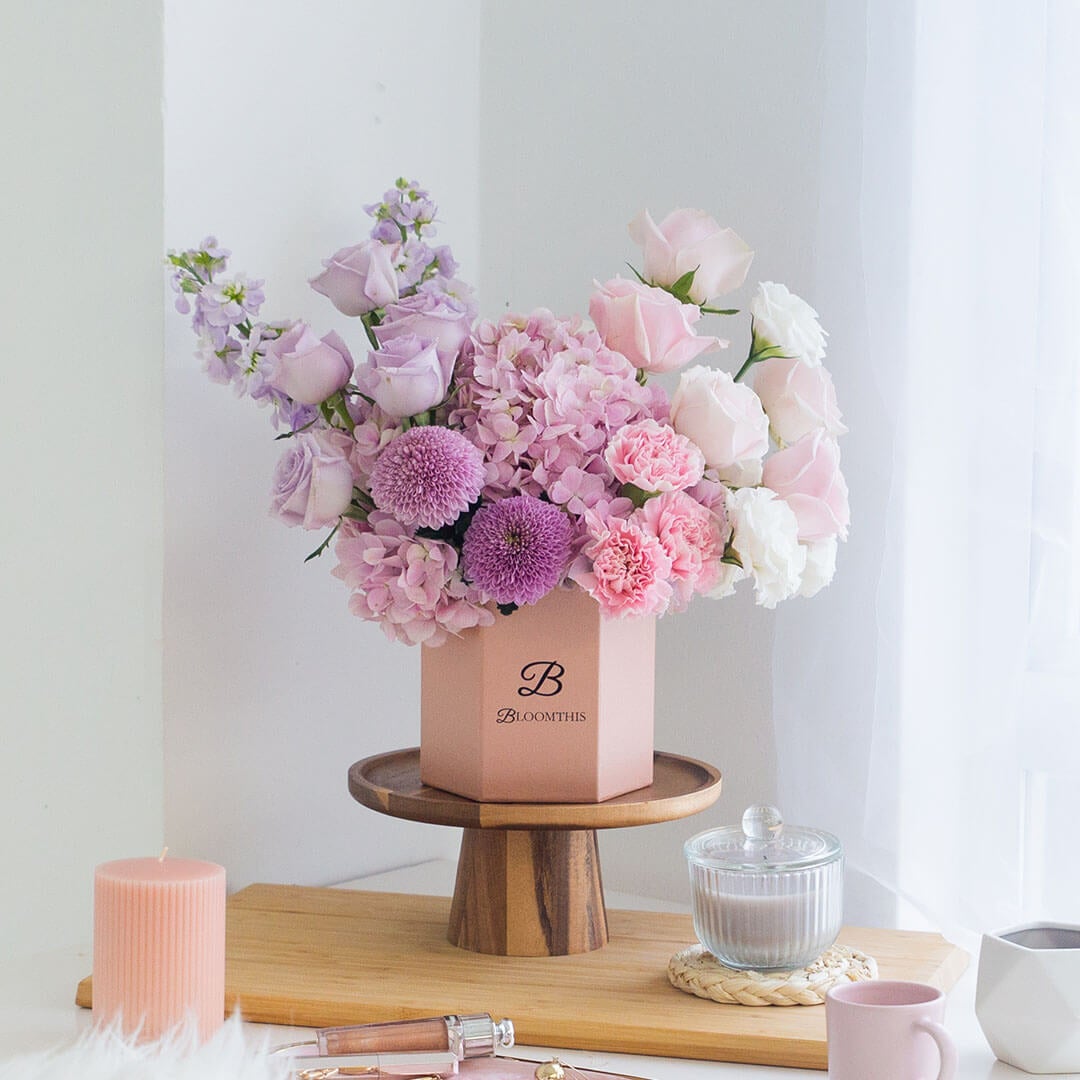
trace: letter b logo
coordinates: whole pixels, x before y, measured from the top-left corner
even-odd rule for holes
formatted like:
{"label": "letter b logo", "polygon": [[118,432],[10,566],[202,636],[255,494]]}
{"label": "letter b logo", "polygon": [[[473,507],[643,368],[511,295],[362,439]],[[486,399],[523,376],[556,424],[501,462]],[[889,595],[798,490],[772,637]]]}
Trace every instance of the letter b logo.
{"label": "letter b logo", "polygon": [[521,670],[520,676],[523,682],[516,692],[522,697],[534,696],[551,697],[560,693],[563,688],[562,678],[565,674],[565,667],[556,661],[537,661],[525,665]]}

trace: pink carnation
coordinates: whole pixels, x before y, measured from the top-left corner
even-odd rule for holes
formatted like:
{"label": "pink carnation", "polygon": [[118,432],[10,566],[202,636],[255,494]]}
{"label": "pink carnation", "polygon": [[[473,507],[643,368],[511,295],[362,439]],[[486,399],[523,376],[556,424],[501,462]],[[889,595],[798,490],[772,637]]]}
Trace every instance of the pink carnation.
{"label": "pink carnation", "polygon": [[380,623],[388,638],[408,644],[441,645],[448,636],[473,627],[492,625],[495,615],[483,605],[480,593],[462,579],[456,548],[440,541],[416,537],[388,513],[373,511],[365,523],[344,521],[334,548],[339,561],[332,573],[353,590],[349,603],[350,612],[362,618]]}
{"label": "pink carnation", "polygon": [[647,492],[681,491],[698,483],[702,478],[705,467],[704,456],[696,444],[667,425],[663,425],[650,418],[623,427],[614,435],[605,452],[605,458],[618,480],[633,485]]}
{"label": "pink carnation", "polygon": [[658,539],[671,561],[670,579],[673,587],[673,610],[683,611],[695,592],[704,593],[714,586],[719,576],[727,529],[726,516],[711,511],[684,492],[672,491],[648,500],[643,507],[635,512],[631,520],[637,524],[648,534]]}
{"label": "pink carnation", "polygon": [[611,516],[587,545],[569,575],[596,600],[604,614],[610,616],[664,614],[672,598],[672,587],[669,578],[673,564],[659,539],[645,532],[633,522]]}

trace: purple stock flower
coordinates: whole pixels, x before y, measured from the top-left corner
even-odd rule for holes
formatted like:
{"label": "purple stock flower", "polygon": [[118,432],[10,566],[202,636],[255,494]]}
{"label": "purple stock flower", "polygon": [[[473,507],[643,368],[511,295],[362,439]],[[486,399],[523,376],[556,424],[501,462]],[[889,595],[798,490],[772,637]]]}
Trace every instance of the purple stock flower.
{"label": "purple stock flower", "polygon": [[484,482],[483,454],[456,430],[437,426],[419,426],[407,430],[393,439],[381,452],[371,474],[371,495],[378,508],[392,514],[405,525],[439,528],[455,521],[478,496]]}
{"label": "purple stock flower", "polygon": [[571,548],[572,528],[568,518],[558,507],[529,495],[518,495],[487,504],[478,510],[465,534],[462,552],[466,578],[499,604],[533,604],[558,584],[566,568]]}
{"label": "purple stock flower", "polygon": [[447,279],[452,278],[458,269],[458,264],[454,258],[450,247],[446,245],[441,245],[433,249],[433,255],[436,265],[436,271],[439,276]]}

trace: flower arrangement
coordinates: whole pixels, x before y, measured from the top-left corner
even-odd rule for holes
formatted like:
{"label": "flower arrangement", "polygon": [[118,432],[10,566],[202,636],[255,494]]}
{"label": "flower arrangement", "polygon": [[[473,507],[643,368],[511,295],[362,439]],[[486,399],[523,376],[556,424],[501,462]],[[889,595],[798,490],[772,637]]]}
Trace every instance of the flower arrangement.
{"label": "flower arrangement", "polygon": [[[451,249],[434,245],[436,206],[417,184],[401,180],[367,211],[375,223],[367,240],[335,252],[310,284],[344,315],[359,319],[365,356],[357,361],[336,332],[320,336],[303,321],[262,322],[263,282],[225,273],[229,255],[210,237],[197,248],[168,254],[179,312],[189,314],[208,376],[271,408],[271,418],[286,446],[273,477],[272,512],[288,525],[330,532],[308,559],[334,545],[337,575],[350,590],[349,608],[399,641],[435,645],[563,587],[584,588],[610,617],[683,611],[695,593],[724,598],[750,578],[759,605],[816,593],[833,578],[838,539],[846,539],[850,513],[836,439],[845,431],[824,357],[825,335],[811,306],[779,284],[762,281],[750,303],[750,352],[735,374],[695,362],[730,343],[695,330],[702,315],[730,318],[740,312],[709,304],[743,285],[754,254],[740,238],[701,210],[675,210],[657,224],[646,210],[630,225],[630,236],[643,248],[642,270],[596,285],[588,304],[592,325],[545,310],[479,322],[471,288],[457,278]],[[670,397],[653,375],[682,371]]]}

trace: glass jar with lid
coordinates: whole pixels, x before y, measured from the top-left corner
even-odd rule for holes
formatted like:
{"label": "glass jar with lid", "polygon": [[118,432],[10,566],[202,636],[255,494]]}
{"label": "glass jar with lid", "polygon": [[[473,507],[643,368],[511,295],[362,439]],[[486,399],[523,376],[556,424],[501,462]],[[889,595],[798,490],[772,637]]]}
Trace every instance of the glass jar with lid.
{"label": "glass jar with lid", "polygon": [[843,854],[839,840],[831,834],[817,829],[785,825],[778,809],[755,805],[744,812],[741,827],[721,827],[702,832],[686,842],[684,849],[690,872],[694,929],[701,943],[726,966],[741,969],[766,970],[794,970],[812,962],[834,943],[842,922]]}

